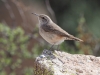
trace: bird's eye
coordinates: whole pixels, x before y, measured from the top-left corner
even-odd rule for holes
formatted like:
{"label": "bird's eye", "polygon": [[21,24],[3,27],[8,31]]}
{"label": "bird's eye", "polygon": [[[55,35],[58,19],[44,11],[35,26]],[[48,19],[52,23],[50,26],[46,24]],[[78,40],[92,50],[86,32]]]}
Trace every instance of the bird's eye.
{"label": "bird's eye", "polygon": [[45,19],[43,16],[42,19]]}

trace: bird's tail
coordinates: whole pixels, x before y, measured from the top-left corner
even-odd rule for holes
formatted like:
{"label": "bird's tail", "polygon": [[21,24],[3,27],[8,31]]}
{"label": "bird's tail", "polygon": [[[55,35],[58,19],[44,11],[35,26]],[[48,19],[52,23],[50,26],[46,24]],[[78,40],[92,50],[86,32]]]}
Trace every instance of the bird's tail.
{"label": "bird's tail", "polygon": [[75,37],[72,39],[80,42],[82,42],[84,41],[76,37]]}
{"label": "bird's tail", "polygon": [[81,42],[82,42],[84,41],[80,39],[76,37],[75,37],[72,35],[68,36],[70,37],[67,36],[66,40],[75,40]]}

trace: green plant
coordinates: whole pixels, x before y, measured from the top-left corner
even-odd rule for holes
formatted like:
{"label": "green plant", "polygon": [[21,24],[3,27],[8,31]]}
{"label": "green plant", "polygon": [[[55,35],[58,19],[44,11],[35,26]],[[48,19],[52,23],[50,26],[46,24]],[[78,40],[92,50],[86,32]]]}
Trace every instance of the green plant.
{"label": "green plant", "polygon": [[[34,53],[27,50],[27,46],[28,46],[26,42],[29,38],[26,34],[25,36],[24,30],[19,27],[18,27],[14,29],[9,28],[9,27],[2,24],[0,24],[0,75],[8,75],[9,72],[9,75],[17,75],[16,71],[15,70],[22,67],[22,65],[21,65],[25,59],[33,59],[34,57]],[[31,72],[33,67],[30,67],[31,71],[29,70],[27,70],[27,74],[25,75],[28,75],[29,72],[29,74],[32,73],[34,72]],[[24,74],[26,73],[21,72]],[[23,68],[22,71],[24,70]]]}

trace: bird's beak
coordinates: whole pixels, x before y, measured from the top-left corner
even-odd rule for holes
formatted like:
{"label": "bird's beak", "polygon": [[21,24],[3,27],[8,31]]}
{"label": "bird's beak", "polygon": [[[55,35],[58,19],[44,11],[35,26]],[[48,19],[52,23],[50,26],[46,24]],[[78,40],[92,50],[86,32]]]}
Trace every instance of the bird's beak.
{"label": "bird's beak", "polygon": [[35,13],[31,13],[37,16],[39,16],[39,14]]}

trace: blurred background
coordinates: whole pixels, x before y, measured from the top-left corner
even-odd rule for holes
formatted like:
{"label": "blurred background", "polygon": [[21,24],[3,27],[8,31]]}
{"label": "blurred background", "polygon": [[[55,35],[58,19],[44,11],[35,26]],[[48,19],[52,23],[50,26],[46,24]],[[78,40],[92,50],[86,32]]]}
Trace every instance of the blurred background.
{"label": "blurred background", "polygon": [[[91,55],[100,56],[100,11],[100,0],[0,0],[0,75],[34,75],[34,61],[35,57],[41,54],[44,48],[45,49],[49,49],[51,45],[49,44],[39,35],[38,30],[38,20],[36,16],[32,15],[32,11],[33,12],[40,14],[45,14],[49,16],[52,20],[69,33],[85,41],[81,43],[74,41],[66,41],[60,45],[60,50],[73,54],[82,54]],[[56,46],[53,48],[56,49]]]}

